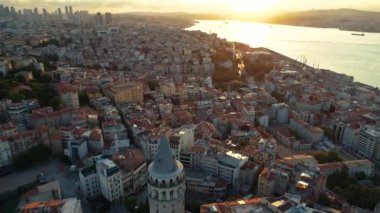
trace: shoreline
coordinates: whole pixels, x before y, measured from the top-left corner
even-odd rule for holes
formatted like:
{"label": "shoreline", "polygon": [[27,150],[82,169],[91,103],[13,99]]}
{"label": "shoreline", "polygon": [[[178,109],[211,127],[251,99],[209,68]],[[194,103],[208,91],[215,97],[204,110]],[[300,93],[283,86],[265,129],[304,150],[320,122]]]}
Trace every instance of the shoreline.
{"label": "shoreline", "polygon": [[222,22],[229,21],[234,21],[250,23],[266,24],[271,25],[289,26],[296,27],[314,28],[327,29],[335,29],[340,31],[353,32],[357,33],[358,32],[366,34],[375,33],[376,33],[380,34],[380,30],[367,31],[365,30],[345,28],[337,26],[327,26],[317,25],[299,24],[283,23],[279,22],[263,21],[257,20],[253,20],[235,19],[222,18],[220,19],[200,19],[194,20],[198,22],[201,21],[224,21]]}
{"label": "shoreline", "polygon": [[[344,75],[349,77],[353,77],[353,84],[355,84],[355,86],[363,86],[373,90],[379,90],[380,88],[376,86],[371,85],[357,81],[355,81],[355,76],[351,76],[344,73],[339,73],[335,71],[327,69],[318,69],[310,66],[304,63],[300,62],[295,59],[291,58],[291,57],[268,48],[264,47],[252,47],[248,44],[237,41],[228,41],[234,43],[243,45],[249,48],[249,50],[258,50],[258,49],[267,51],[275,55],[280,58],[281,58],[285,61],[297,64],[299,66],[307,67],[308,69],[319,70],[332,73],[333,74],[340,75]],[[187,27],[182,29],[182,30],[187,31],[192,31],[187,29],[190,28],[194,26],[201,21],[207,21],[205,20],[191,20],[191,25]],[[208,35],[212,34],[210,33],[199,30],[200,31]],[[297,26],[295,25],[284,25],[287,26]],[[216,19],[212,21],[223,21],[221,20],[216,20]],[[218,37],[217,33],[215,33],[220,40],[222,38]],[[256,22],[249,22],[252,23],[258,23]],[[341,29],[333,28],[339,30]],[[303,26],[298,26],[301,27],[305,27]],[[262,24],[266,24],[268,23],[264,23]],[[349,32],[351,31],[346,31]],[[374,33],[376,32],[371,32]]]}

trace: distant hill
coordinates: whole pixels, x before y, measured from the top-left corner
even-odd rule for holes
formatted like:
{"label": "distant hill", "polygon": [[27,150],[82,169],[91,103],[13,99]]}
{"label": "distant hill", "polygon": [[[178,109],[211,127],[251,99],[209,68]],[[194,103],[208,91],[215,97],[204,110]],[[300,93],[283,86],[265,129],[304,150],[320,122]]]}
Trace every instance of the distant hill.
{"label": "distant hill", "polygon": [[295,12],[282,14],[268,19],[265,21],[270,23],[303,26],[317,27],[328,28],[338,28],[342,30],[356,31],[369,32],[380,32],[380,12],[376,12],[364,11],[349,9],[339,9],[335,10],[316,10],[301,12]]}
{"label": "distant hill", "polygon": [[163,13],[157,12],[130,12],[128,13],[124,13],[124,15],[129,15],[144,16],[148,16],[153,17],[151,16],[160,17],[175,17],[188,20],[222,20],[226,19],[226,18],[220,15],[214,14],[200,13],[196,13],[176,12]]}
{"label": "distant hill", "polygon": [[251,21],[278,24],[301,26],[328,28],[337,28],[344,30],[363,32],[380,32],[380,12],[363,11],[351,9],[338,9],[334,10],[315,10],[300,12],[285,13],[265,18],[264,16],[255,14],[242,14],[238,15],[228,14],[220,15],[222,14],[192,13],[178,12],[168,13],[146,12],[134,12],[122,14],[122,15],[137,16],[169,18],[174,19],[191,21],[198,20],[230,20],[232,19],[244,21]]}

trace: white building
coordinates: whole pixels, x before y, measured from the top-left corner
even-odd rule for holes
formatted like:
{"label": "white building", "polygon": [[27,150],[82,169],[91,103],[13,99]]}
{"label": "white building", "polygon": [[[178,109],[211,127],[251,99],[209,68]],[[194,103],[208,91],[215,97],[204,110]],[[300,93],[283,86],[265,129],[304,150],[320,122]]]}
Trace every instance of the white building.
{"label": "white building", "polygon": [[301,120],[297,119],[291,119],[290,124],[290,128],[297,133],[299,137],[305,140],[309,141],[313,143],[317,143],[322,141],[324,135],[324,131],[321,129],[317,127],[312,126],[305,122]]}
{"label": "white building", "polygon": [[287,104],[283,103],[278,103],[280,104],[273,104],[272,107],[272,111],[274,112],[276,121],[281,125],[286,124],[289,122],[289,108]]}
{"label": "white building", "polygon": [[105,139],[114,139],[115,137],[116,136],[120,138],[122,138],[126,132],[126,128],[125,128],[124,124],[121,123],[121,121],[112,120],[108,121],[102,122],[102,126],[103,134]]}
{"label": "white building", "polygon": [[149,165],[148,170],[148,193],[150,212],[169,213],[185,213],[185,179],[183,166],[180,162],[175,160],[172,155],[168,155],[170,152],[170,146],[168,141],[166,137],[162,136],[158,151],[154,161]]}
{"label": "white building", "polygon": [[63,213],[81,213],[83,212],[80,199],[75,198],[67,198],[69,199],[64,199],[64,204],[61,209],[60,212]]}
{"label": "white building", "polygon": [[83,139],[74,139],[68,143],[67,154],[68,157],[72,160],[80,159],[84,158],[87,154],[88,152],[87,141]]}
{"label": "white building", "polygon": [[173,135],[178,137],[181,144],[182,149],[181,151],[189,152],[191,148],[194,144],[194,133],[196,126],[194,125],[185,125],[181,127],[180,127],[178,131],[175,133]]}
{"label": "white building", "polygon": [[362,127],[359,133],[357,144],[355,148],[355,152],[360,155],[367,158],[372,159],[376,161],[380,160],[380,131],[373,127],[369,126],[366,126]]}
{"label": "white building", "polygon": [[97,197],[100,193],[99,185],[99,181],[95,166],[91,166],[82,169],[79,171],[80,187],[81,190],[83,194],[84,194],[86,198],[92,198]]}
{"label": "white building", "polygon": [[218,153],[209,152],[206,154],[201,153],[197,154],[191,153],[191,167],[195,169],[201,169],[205,173],[224,180],[229,184],[237,188],[240,183],[240,172],[243,165],[248,161],[248,157],[232,151],[228,151],[224,153]]}
{"label": "white building", "polygon": [[10,165],[12,162],[12,155],[11,148],[9,144],[8,139],[0,137],[0,168],[6,166]]}
{"label": "white building", "polygon": [[1,73],[2,77],[5,77],[8,73],[8,72],[12,67],[12,66],[9,60],[5,59],[0,59],[0,75]]}
{"label": "white building", "polygon": [[354,127],[351,125],[352,126],[347,126],[344,130],[343,137],[342,141],[343,147],[351,150],[355,150],[354,149],[356,145],[357,139],[358,141],[358,136],[360,131],[360,127]]}
{"label": "white building", "polygon": [[248,161],[248,157],[240,154],[239,153],[235,153],[231,151],[229,151],[225,153],[218,159],[218,177],[227,181],[232,185],[236,187],[239,183],[240,168]]}
{"label": "white building", "polygon": [[158,139],[156,140],[151,141],[149,136],[147,135],[143,135],[138,139],[139,141],[139,143],[144,153],[144,155],[147,161],[153,161],[154,159],[154,157],[157,152],[159,141]]}
{"label": "white building", "polygon": [[122,201],[123,199],[123,187],[121,177],[121,173],[119,167],[112,161],[108,159],[102,159],[104,160],[99,160],[96,164],[97,176],[98,174],[99,182],[99,186],[101,194],[109,201],[111,202],[118,203]]}
{"label": "white building", "polygon": [[260,114],[262,115],[258,115],[257,118],[258,122],[260,125],[261,126],[265,128],[268,128],[269,124],[269,116],[265,114]]}

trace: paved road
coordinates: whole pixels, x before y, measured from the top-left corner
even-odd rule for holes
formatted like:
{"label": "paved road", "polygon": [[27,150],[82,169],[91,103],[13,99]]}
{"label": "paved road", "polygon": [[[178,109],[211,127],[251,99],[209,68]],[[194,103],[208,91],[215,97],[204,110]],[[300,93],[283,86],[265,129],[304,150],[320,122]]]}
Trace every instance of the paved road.
{"label": "paved road", "polygon": [[82,208],[84,213],[91,213],[92,211],[88,202],[82,194],[79,188],[79,179],[78,172],[70,172],[69,167],[58,160],[60,159],[53,159],[43,164],[36,166],[27,170],[22,171],[13,173],[6,176],[0,177],[0,194],[15,190],[19,187],[30,183],[36,180],[36,176],[41,173],[44,173],[47,178],[47,182],[58,180],[60,183],[61,189],[61,193],[63,198],[71,198],[75,197],[80,199],[82,203]]}
{"label": "paved road", "polygon": [[65,170],[65,165],[63,165],[59,160],[55,159],[54,159],[43,164],[23,171],[17,172],[12,173],[8,175],[0,177],[0,194],[10,191],[16,190],[19,187],[30,183],[36,180],[36,176],[41,173],[43,173],[47,176],[48,180],[49,181],[56,179],[64,174]]}

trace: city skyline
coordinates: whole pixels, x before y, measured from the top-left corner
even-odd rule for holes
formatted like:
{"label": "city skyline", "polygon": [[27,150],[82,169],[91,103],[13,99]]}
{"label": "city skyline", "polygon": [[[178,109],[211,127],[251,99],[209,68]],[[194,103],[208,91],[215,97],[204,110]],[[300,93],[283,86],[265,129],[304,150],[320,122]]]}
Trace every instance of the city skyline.
{"label": "city skyline", "polygon": [[325,0],[306,1],[296,0],[143,0],[0,0],[0,212],[41,212],[74,213],[109,212],[162,213],[208,213],[259,212],[267,213],[364,212],[380,213],[380,37],[380,12],[368,12],[380,7],[374,0],[338,0],[329,3]]}
{"label": "city skyline", "polygon": [[18,9],[40,7],[38,8],[46,8],[50,13],[58,8],[64,8],[67,4],[76,8],[76,10],[87,10],[92,13],[109,11],[115,13],[122,13],[143,11],[156,12],[180,12],[203,13],[221,14],[228,15],[253,15],[252,13],[259,15],[272,15],[276,13],[283,12],[324,9],[333,9],[344,8],[373,11],[380,11],[380,2],[376,2],[368,0],[357,1],[349,0],[341,0],[333,2],[327,2],[323,0],[312,1],[290,0],[271,0],[267,1],[249,0],[240,0],[236,1],[226,0],[209,0],[205,1],[199,0],[188,1],[178,0],[168,0],[164,2],[158,2],[151,0],[136,1],[120,0],[98,1],[100,0],[46,0],[40,1],[12,0],[1,0],[0,4],[13,6]]}

